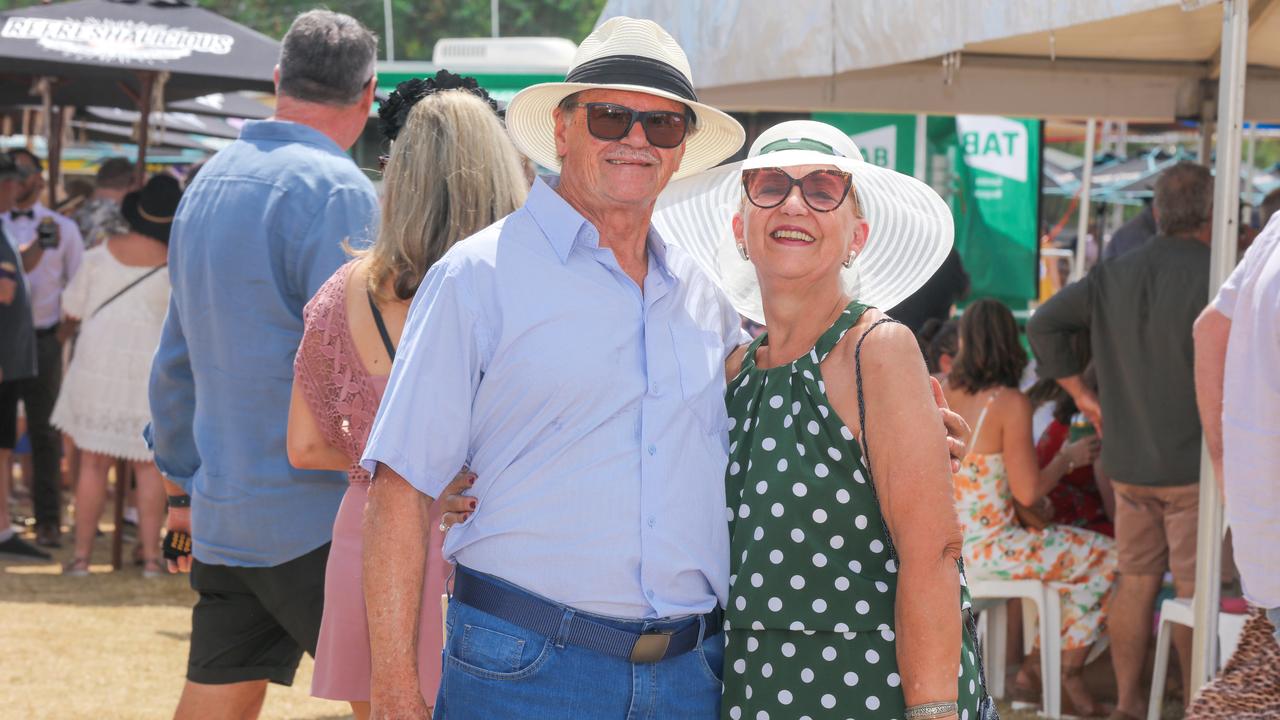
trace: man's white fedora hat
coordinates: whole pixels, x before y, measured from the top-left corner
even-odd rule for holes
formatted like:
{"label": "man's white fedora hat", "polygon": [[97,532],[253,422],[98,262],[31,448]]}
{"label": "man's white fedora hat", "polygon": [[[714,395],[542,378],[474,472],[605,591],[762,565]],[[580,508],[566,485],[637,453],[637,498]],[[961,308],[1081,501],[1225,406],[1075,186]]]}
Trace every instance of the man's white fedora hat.
{"label": "man's white fedora hat", "polygon": [[743,206],[742,171],[756,168],[807,165],[832,165],[852,174],[852,188],[870,228],[866,246],[851,267],[842,269],[842,281],[849,297],[888,311],[921,287],[944,261],[954,242],[954,223],[949,207],[930,186],[912,177],[866,162],[850,137],[835,127],[812,120],[784,122],[765,131],[752,145],[746,161],[716,168],[668,185],[657,202],[652,221],[667,242],[683,248],[726,294],[740,314],[760,323],[765,321],[755,266],[738,255],[731,219]]}
{"label": "man's white fedora hat", "polygon": [[506,122],[510,136],[517,149],[542,166],[559,172],[560,161],[555,148],[553,111],[567,96],[585,90],[605,88],[640,92],[677,101],[689,107],[697,117],[686,139],[683,160],[672,179],[688,176],[715,166],[737,152],[746,138],[742,126],[727,114],[697,101],[688,60],[684,52],[670,35],[657,24],[649,20],[615,17],[602,24],[581,43],[564,82],[538,84],[526,88],[513,97],[506,110]]}

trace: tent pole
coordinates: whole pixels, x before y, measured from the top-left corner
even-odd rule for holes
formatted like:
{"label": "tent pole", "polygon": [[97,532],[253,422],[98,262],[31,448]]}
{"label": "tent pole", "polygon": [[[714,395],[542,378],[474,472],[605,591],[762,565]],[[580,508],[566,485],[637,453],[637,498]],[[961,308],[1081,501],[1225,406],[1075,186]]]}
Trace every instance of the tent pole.
{"label": "tent pole", "polygon": [[913,176],[922,182],[927,182],[927,114],[920,113],[915,116],[914,170]]}
{"label": "tent pole", "polygon": [[140,112],[137,156],[135,166],[135,181],[138,186],[142,185],[146,178],[146,162],[149,138],[150,115],[152,111],[153,91],[156,76],[155,72],[140,72],[141,88],[138,103]]}
{"label": "tent pole", "polygon": [[[1249,124],[1246,160],[1246,175],[1245,190],[1249,195],[1250,205],[1254,204],[1252,201],[1255,193],[1254,182],[1255,178],[1255,174],[1257,130],[1257,122]],[[1262,222],[1265,226],[1265,217]]]}
{"label": "tent pole", "polygon": [[[1239,191],[1241,134],[1244,102],[1249,8],[1247,0],[1224,0],[1217,127],[1217,146],[1214,189],[1212,242],[1209,283],[1210,301],[1235,266],[1239,216]],[[1207,450],[1202,441],[1201,456],[1196,578],[1193,608],[1195,620],[1189,698],[1216,674],[1223,522],[1223,508]]]}
{"label": "tent pole", "polygon": [[1086,122],[1086,135],[1084,153],[1084,166],[1080,190],[1079,213],[1077,227],[1076,252],[1071,275],[1072,283],[1084,277],[1087,254],[1087,237],[1089,229],[1089,219],[1096,137],[1096,120],[1090,117]]}

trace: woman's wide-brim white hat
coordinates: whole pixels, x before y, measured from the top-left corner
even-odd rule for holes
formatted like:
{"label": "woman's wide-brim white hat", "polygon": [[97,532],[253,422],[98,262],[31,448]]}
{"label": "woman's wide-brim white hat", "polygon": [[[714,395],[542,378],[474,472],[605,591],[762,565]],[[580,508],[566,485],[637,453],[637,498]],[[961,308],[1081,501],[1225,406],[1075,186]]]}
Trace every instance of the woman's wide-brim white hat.
{"label": "woman's wide-brim white hat", "polygon": [[[923,286],[945,260],[954,242],[954,223],[949,207],[930,186],[912,177],[866,162],[850,138],[834,127],[813,121],[791,121],[769,129],[755,142],[746,161],[720,167],[671,183],[659,198],[652,221],[666,242],[684,249],[727,295],[739,313],[758,323],[766,322],[755,265],[739,256],[731,222],[736,212],[755,209],[744,197],[741,179],[742,171],[756,168],[831,165],[851,174],[853,189],[870,229],[866,245],[850,268],[840,268],[846,294],[861,302],[887,311]],[[817,143],[836,154],[811,149]],[[783,149],[759,152],[780,142]],[[790,141],[796,149],[785,149]]]}
{"label": "woman's wide-brim white hat", "polygon": [[509,135],[517,149],[541,166],[558,172],[561,165],[554,138],[554,111],[567,96],[584,90],[611,89],[643,93],[683,103],[693,111],[697,119],[686,137],[682,162],[672,179],[686,177],[716,166],[739,151],[745,139],[743,127],[726,113],[698,101],[693,91],[692,76],[686,56],[674,39],[653,21],[614,16],[604,23],[581,43],[564,82],[544,83],[528,87],[516,94],[507,106],[505,118]]}

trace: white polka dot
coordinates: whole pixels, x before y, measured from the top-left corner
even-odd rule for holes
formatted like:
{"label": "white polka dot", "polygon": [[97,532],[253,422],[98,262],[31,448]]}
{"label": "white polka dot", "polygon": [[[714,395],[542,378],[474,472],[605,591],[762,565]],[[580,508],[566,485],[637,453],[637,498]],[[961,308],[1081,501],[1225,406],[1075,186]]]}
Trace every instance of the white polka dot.
{"label": "white polka dot", "polygon": [[770,663],[765,663],[761,669],[761,673],[763,677],[767,678],[771,677],[773,673],[773,669]]}
{"label": "white polka dot", "polygon": [[967,708],[962,710],[961,716],[961,720],[969,720],[969,711]]}
{"label": "white polka dot", "polygon": [[729,420],[728,430],[732,430],[736,427],[737,419],[734,417],[730,417]]}
{"label": "white polka dot", "polygon": [[741,707],[735,706],[729,709],[729,715],[732,720],[741,720]]}
{"label": "white polka dot", "polygon": [[788,462],[786,458],[780,458],[777,464],[777,468],[778,472],[785,472],[788,467]]}
{"label": "white polka dot", "polygon": [[783,398],[779,395],[774,395],[769,399],[769,404],[772,408],[776,409],[781,407],[783,403]]}
{"label": "white polka dot", "polygon": [[815,553],[812,558],[812,562],[814,566],[820,568],[825,567],[827,563],[827,559],[825,555],[821,553]]}
{"label": "white polka dot", "polygon": [[891,687],[897,687],[901,684],[901,679],[898,673],[890,673],[887,679],[887,684]]}
{"label": "white polka dot", "polygon": [[883,551],[884,546],[881,540],[877,539],[873,539],[868,546],[870,550],[875,553],[879,553]]}
{"label": "white polka dot", "polygon": [[784,513],[784,506],[780,503],[774,503],[771,507],[771,514],[775,517],[781,517]]}
{"label": "white polka dot", "polygon": [[827,450],[829,456],[832,460],[837,461],[841,460],[842,455],[838,449],[832,447]]}
{"label": "white polka dot", "polygon": [[730,475],[737,475],[740,471],[740,464],[735,460],[729,467],[729,471]]}
{"label": "white polka dot", "polygon": [[848,564],[850,570],[856,574],[860,574],[862,570],[861,563],[857,560],[851,560]]}
{"label": "white polka dot", "polygon": [[768,484],[765,480],[761,480],[756,484],[755,488],[757,495],[763,495],[767,492],[768,488]]}
{"label": "white polka dot", "polygon": [[821,463],[817,463],[814,469],[815,475],[820,478],[824,478],[829,475],[829,471],[825,464]]}
{"label": "white polka dot", "polygon": [[854,480],[861,484],[865,484],[866,480],[861,471],[855,469],[854,474]]}
{"label": "white polka dot", "polygon": [[791,704],[792,700],[792,695],[789,691],[785,690],[781,690],[778,694],[778,701],[783,705],[787,705]]}
{"label": "white polka dot", "polygon": [[864,615],[868,613],[870,609],[869,603],[864,600],[859,600],[855,605],[855,609],[859,614]]}
{"label": "white polka dot", "polygon": [[796,528],[791,531],[790,536],[793,541],[798,543],[803,542],[805,536],[803,530]]}
{"label": "white polka dot", "polygon": [[877,697],[873,696],[869,696],[865,702],[867,708],[874,711],[879,708],[880,702]]}
{"label": "white polka dot", "polygon": [[895,634],[892,630],[886,629],[882,629],[880,632],[883,639],[887,642],[893,642],[895,638]]}
{"label": "white polka dot", "polygon": [[796,447],[798,454],[802,457],[804,457],[806,452],[803,444],[797,443]]}
{"label": "white polka dot", "polygon": [[844,544],[844,538],[839,535],[834,535],[830,540],[830,546],[834,549],[840,549]]}
{"label": "white polka dot", "polygon": [[788,415],[784,417],[783,424],[783,428],[789,428],[792,426],[793,422],[792,416]]}
{"label": "white polka dot", "polygon": [[829,415],[829,411],[825,405],[819,405],[818,408],[819,412],[825,420]]}
{"label": "white polka dot", "polygon": [[823,649],[822,654],[823,659],[830,662],[835,660],[837,656],[837,653],[834,647],[829,646]]}
{"label": "white polka dot", "polygon": [[750,685],[745,685],[744,690],[744,694],[747,699],[749,699],[752,697],[753,691]]}
{"label": "white polka dot", "polygon": [[800,632],[804,632],[805,630],[803,622],[799,621],[794,621],[789,625],[788,629],[792,631]]}
{"label": "white polka dot", "polygon": [[[804,377],[809,380],[813,380],[814,376],[811,371],[806,369],[802,372]],[[816,362],[816,357],[814,359]]]}
{"label": "white polka dot", "polygon": [[770,720],[770,716],[768,712],[764,710],[759,710],[756,715],[756,720]]}
{"label": "white polka dot", "polygon": [[794,401],[792,405],[792,414],[798,414],[801,409],[801,403],[798,401]]}
{"label": "white polka dot", "polygon": [[843,488],[836,491],[836,498],[838,502],[842,504],[846,504],[850,501],[851,497],[847,490]]}
{"label": "white polka dot", "polygon": [[812,607],[815,613],[824,613],[827,608],[827,604],[825,600],[819,598],[812,601]]}
{"label": "white polka dot", "polygon": [[[833,631],[841,633],[848,633],[849,627],[846,623],[840,622],[833,625]],[[852,637],[849,637],[845,639],[852,639]]]}
{"label": "white polka dot", "polygon": [[735,441],[730,444],[729,448],[729,452],[731,453],[735,452],[738,446],[738,443],[739,442]]}
{"label": "white polka dot", "polygon": [[739,506],[738,513],[738,518],[745,518],[749,517],[750,513],[750,507],[745,503]]}
{"label": "white polka dot", "polygon": [[846,426],[842,426],[840,430],[841,435],[844,439],[848,441],[853,441],[854,437],[851,431]]}
{"label": "white polka dot", "polygon": [[747,646],[748,652],[754,652],[758,649],[759,643],[758,639],[750,636],[747,640]]}
{"label": "white polka dot", "polygon": [[873,664],[878,663],[879,659],[879,654],[873,649],[868,649],[865,654],[865,658],[868,663]]}
{"label": "white polka dot", "polygon": [[752,418],[747,418],[744,422],[743,427],[743,431],[745,432],[749,430],[752,423]]}
{"label": "white polka dot", "polygon": [[844,673],[843,679],[845,684],[850,687],[856,686],[859,680],[859,677],[856,672],[851,671]]}
{"label": "white polka dot", "polygon": [[820,380],[818,382],[819,391],[825,393],[825,385],[824,381]]}
{"label": "white polka dot", "polygon": [[750,578],[751,586],[758,588],[763,585],[763,576],[759,573],[753,573]]}
{"label": "white polka dot", "polygon": [[810,420],[806,426],[806,428],[810,434],[816,435],[819,433],[820,427],[816,421]]}
{"label": "white polka dot", "polygon": [[745,610],[746,604],[745,596],[739,595],[735,601],[736,606],[739,611]]}
{"label": "white polka dot", "polygon": [[806,683],[810,683],[814,680],[814,675],[813,671],[809,668],[803,668],[800,675],[803,682]]}
{"label": "white polka dot", "polygon": [[770,552],[769,558],[771,562],[776,565],[781,563],[783,560],[783,554],[779,549],[775,549]]}
{"label": "white polka dot", "polygon": [[759,541],[763,538],[763,527],[757,526],[753,532],[753,536],[754,540]]}
{"label": "white polka dot", "polygon": [[850,586],[850,582],[848,578],[842,575],[842,576],[836,578],[834,582],[834,586],[838,591],[843,592],[847,590]]}
{"label": "white polka dot", "polygon": [[805,584],[805,578],[799,575],[793,575],[790,580],[790,584],[792,588],[796,590],[800,590],[804,588]]}
{"label": "white polka dot", "polygon": [[971,679],[969,682],[968,689],[970,694],[974,694],[976,692],[976,688],[975,681]]}
{"label": "white polka dot", "polygon": [[733,667],[734,671],[739,674],[743,674],[746,669],[746,664],[745,660],[740,658],[734,662]]}
{"label": "white polka dot", "polygon": [[817,508],[819,509],[815,509],[812,515],[814,521],[820,524],[825,522],[827,518],[827,512],[821,508]]}
{"label": "white polka dot", "polygon": [[782,603],[780,599],[776,597],[773,597],[768,600],[767,605],[769,609],[773,612],[779,612],[782,608]]}
{"label": "white polka dot", "polygon": [[884,594],[888,589],[888,585],[882,581],[876,581],[875,584],[876,590]]}
{"label": "white polka dot", "polygon": [[794,494],[798,497],[803,497],[807,495],[807,487],[802,483],[798,482],[794,484],[792,489]]}
{"label": "white polka dot", "polygon": [[885,568],[887,572],[892,573],[897,573],[897,567],[896,563],[892,558],[885,563]]}
{"label": "white polka dot", "polygon": [[856,516],[854,522],[856,529],[862,530],[866,528],[868,524],[868,520],[866,516],[861,514]]}
{"label": "white polka dot", "polygon": [[825,709],[829,709],[833,708],[836,703],[836,699],[833,695],[829,694],[824,694],[821,698],[821,703]]}
{"label": "white polka dot", "polygon": [[726,515],[727,521],[732,522],[735,518],[734,511],[730,508],[726,507]]}
{"label": "white polka dot", "polygon": [[771,451],[775,449],[777,443],[775,439],[767,437],[762,440],[761,447],[766,451]]}
{"label": "white polka dot", "polygon": [[789,658],[794,656],[796,651],[794,644],[789,642],[784,642],[780,648],[784,657],[788,657]]}

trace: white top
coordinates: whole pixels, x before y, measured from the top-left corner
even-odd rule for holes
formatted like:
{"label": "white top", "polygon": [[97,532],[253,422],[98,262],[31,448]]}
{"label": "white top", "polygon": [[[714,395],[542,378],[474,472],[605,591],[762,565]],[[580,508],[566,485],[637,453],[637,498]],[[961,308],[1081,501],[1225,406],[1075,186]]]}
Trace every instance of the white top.
{"label": "white top", "polygon": [[119,458],[149,462],[152,456],[141,435],[151,416],[147,390],[152,358],[158,344],[168,304],[170,286],[167,268],[157,271],[104,307],[105,301],[153,268],[124,265],[107,250],[109,242],[84,252],[84,261],[66,289],[63,301],[67,316],[83,319],[80,334],[51,419],[55,426],[71,435],[79,447]]}
{"label": "white top", "polygon": [[1280,607],[1280,568],[1274,557],[1280,542],[1280,442],[1280,294],[1280,214],[1275,215],[1259,235],[1213,301],[1213,307],[1232,320],[1227,349],[1223,404],[1224,473],[1227,517],[1233,530],[1234,554],[1248,600],[1268,608]]}
{"label": "white top", "polygon": [[49,209],[38,202],[31,208],[35,217],[15,217],[12,211],[0,214],[0,218],[14,248],[25,246],[35,238],[38,224],[43,217],[52,217],[60,228],[60,241],[57,249],[46,249],[37,267],[26,273],[35,325],[37,329],[49,328],[59,321],[61,314],[61,297],[64,289],[80,265],[84,251],[82,236],[75,221]]}

